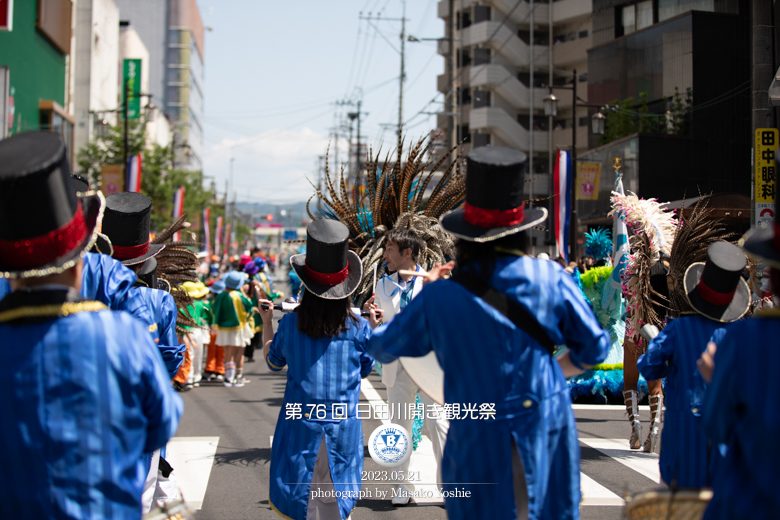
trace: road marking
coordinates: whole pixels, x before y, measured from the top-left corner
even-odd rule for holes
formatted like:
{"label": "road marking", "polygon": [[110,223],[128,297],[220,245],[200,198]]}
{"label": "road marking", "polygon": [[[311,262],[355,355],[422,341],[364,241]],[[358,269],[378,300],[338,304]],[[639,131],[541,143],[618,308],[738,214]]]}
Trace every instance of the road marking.
{"label": "road marking", "polygon": [[[604,405],[582,404],[572,404],[572,409],[576,411],[577,410],[614,411],[621,411],[625,412],[627,408],[623,405]],[[650,409],[649,405],[640,405],[638,407],[639,411],[649,411]]]}
{"label": "road marking", "polygon": [[582,506],[622,506],[626,503],[623,499],[582,472],[580,473],[581,483],[581,488],[583,497]]}
{"label": "road marking", "polygon": [[166,459],[174,469],[178,481],[182,496],[192,510],[201,510],[219,440],[219,437],[174,437],[167,443]]}
{"label": "road marking", "polygon": [[579,441],[595,449],[608,456],[612,459],[637,472],[657,483],[661,481],[659,466],[659,458],[657,454],[651,453],[646,453],[636,450],[629,450],[627,439],[608,439],[584,437],[580,437]]}
{"label": "road marking", "polygon": [[269,445],[272,449],[273,446],[273,440],[274,436],[270,436],[270,440]]}

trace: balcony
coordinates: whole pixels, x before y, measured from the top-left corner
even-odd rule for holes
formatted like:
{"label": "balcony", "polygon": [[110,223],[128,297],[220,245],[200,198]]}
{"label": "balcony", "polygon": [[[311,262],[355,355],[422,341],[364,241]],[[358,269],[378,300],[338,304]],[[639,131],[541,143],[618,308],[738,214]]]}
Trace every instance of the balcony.
{"label": "balcony", "polygon": [[[461,45],[465,47],[480,45],[490,47],[492,51],[500,54],[512,64],[528,64],[530,53],[529,46],[518,37],[513,30],[498,21],[486,21],[469,26],[461,31]],[[534,46],[535,62],[541,66],[547,63],[548,46]]]}
{"label": "balcony", "polygon": [[[515,9],[515,0],[458,0],[456,6],[460,9],[465,9],[475,4],[488,5],[494,9],[493,19],[501,20],[507,13],[511,12],[510,21],[517,25],[528,25],[530,18],[530,4],[526,1]],[[592,12],[592,0],[555,0],[553,4],[553,24],[577,21],[577,19],[590,17]],[[548,24],[548,4],[536,3],[534,10],[534,24]],[[449,18],[449,0],[441,0],[438,4],[438,17],[442,19]]]}
{"label": "balcony", "polygon": [[592,45],[592,35],[587,37],[561,43],[553,46],[553,62],[556,67],[566,67],[580,63],[587,62],[588,58],[587,51]]}
{"label": "balcony", "polygon": [[[470,87],[493,91],[516,108],[521,109],[530,109],[530,89],[522,83],[509,71],[503,65],[493,64],[488,64],[471,67],[469,85]],[[547,89],[537,88],[534,92],[534,107],[542,109],[544,98],[547,94]]]}
{"label": "balcony", "polygon": [[[500,107],[483,107],[470,110],[469,128],[472,133],[481,130],[494,134],[507,145],[527,152],[530,147],[530,138],[529,131],[522,127],[513,116]],[[534,131],[534,152],[543,153],[547,151],[547,132],[541,131]],[[583,142],[587,146],[587,139]]]}

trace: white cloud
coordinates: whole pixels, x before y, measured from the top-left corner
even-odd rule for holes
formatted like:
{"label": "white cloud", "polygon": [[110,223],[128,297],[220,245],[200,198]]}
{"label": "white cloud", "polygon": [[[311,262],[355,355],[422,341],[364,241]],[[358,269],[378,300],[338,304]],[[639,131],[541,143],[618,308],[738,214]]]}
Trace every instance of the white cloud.
{"label": "white cloud", "polygon": [[[325,155],[330,137],[306,128],[301,130],[272,130],[246,138],[234,139],[226,138],[211,147],[204,161],[205,174],[214,177],[220,194],[224,192],[225,180],[229,177],[230,158],[234,157],[233,176],[237,200],[253,202],[289,202],[307,200],[314,191],[306,178],[316,183],[318,178],[318,157]],[[346,162],[348,145],[345,139],[339,139],[339,162]],[[332,170],[335,165],[335,141],[331,141],[329,164]]]}

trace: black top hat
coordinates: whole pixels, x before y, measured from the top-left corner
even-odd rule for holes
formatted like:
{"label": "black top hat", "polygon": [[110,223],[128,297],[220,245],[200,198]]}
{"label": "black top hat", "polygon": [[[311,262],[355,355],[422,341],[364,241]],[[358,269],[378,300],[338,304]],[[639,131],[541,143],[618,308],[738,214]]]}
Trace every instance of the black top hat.
{"label": "black top hat", "polygon": [[450,212],[442,216],[440,221],[443,228],[457,237],[469,241],[486,242],[519,232],[544,221],[548,211],[544,208],[525,209],[523,191],[525,182],[525,168],[527,157],[523,152],[508,148],[487,146],[474,149],[467,154],[466,197],[464,207]]}
{"label": "black top hat", "polygon": [[71,174],[71,185],[75,192],[85,192],[89,191],[89,182],[83,177],[75,174]]}
{"label": "black top hat", "polygon": [[154,289],[159,289],[170,293],[170,284],[165,280],[157,278],[157,262],[155,258],[151,257],[143,263],[143,264],[136,273],[137,279],[135,286],[138,287],[148,287]]}
{"label": "black top hat", "polygon": [[104,201],[102,194],[91,192],[75,194],[71,186],[71,175],[64,142],[60,135],[50,132],[25,132],[0,141],[0,276],[8,278],[40,277],[62,272],[72,267],[92,245],[95,239],[95,229],[102,217]]}
{"label": "black top hat", "polygon": [[150,244],[150,231],[152,203],[150,198],[140,193],[130,192],[121,192],[109,196],[106,200],[106,209],[101,231],[110,239],[113,249],[113,257],[126,265],[133,265],[143,262],[159,253],[165,246],[160,244]]}
{"label": "black top hat", "polygon": [[[775,188],[775,216],[771,226],[761,229],[755,229],[750,232],[743,246],[744,251],[752,257],[756,257],[776,269],[780,269],[780,215],[777,214],[780,209],[777,199],[779,190]],[[775,150],[775,158],[776,170],[780,165],[780,157]]]}
{"label": "black top hat", "polygon": [[747,313],[750,303],[750,289],[741,275],[746,265],[746,257],[737,246],[725,241],[716,241],[708,247],[706,263],[699,262],[691,265],[686,271],[684,278],[687,298],[691,306],[696,312],[716,321],[723,322],[735,321]]}
{"label": "black top hat", "polygon": [[325,299],[344,299],[356,290],[362,277],[362,265],[358,255],[348,249],[349,233],[348,228],[339,221],[322,219],[312,222],[307,228],[307,253],[290,256],[290,264],[307,290]]}

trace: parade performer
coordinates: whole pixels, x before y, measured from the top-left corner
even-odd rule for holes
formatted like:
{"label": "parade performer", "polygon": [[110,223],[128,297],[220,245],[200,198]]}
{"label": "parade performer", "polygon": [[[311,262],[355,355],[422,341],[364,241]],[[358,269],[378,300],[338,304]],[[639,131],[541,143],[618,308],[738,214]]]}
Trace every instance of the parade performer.
{"label": "parade performer", "polygon": [[582,400],[591,401],[595,398],[602,403],[620,400],[622,381],[623,341],[625,333],[625,301],[620,291],[613,290],[611,283],[613,268],[611,261],[613,243],[609,230],[595,229],[585,233],[585,261],[591,266],[585,272],[580,274],[578,269],[574,271],[573,276],[597,317],[601,326],[610,333],[611,345],[605,362],[580,375],[567,381],[573,401]]}
{"label": "parade performer", "polygon": [[[256,261],[249,261],[244,267],[244,273],[247,274],[249,283],[244,285],[243,289],[255,308],[258,304],[259,300],[273,300],[264,289],[260,281],[255,278],[260,272],[260,268]],[[257,347],[261,344],[263,324],[260,315],[254,312],[250,320],[250,327],[254,334],[249,344],[245,347],[244,352],[245,362],[254,362],[254,353]]]}
{"label": "parade performer", "polygon": [[[163,251],[164,245],[150,243],[150,230],[152,202],[148,197],[140,193],[123,192],[111,195],[106,198],[106,209],[102,226],[103,233],[110,239],[113,249],[113,257],[127,267],[136,272],[141,269],[146,261]],[[176,334],[176,318],[178,313],[175,302],[170,294],[155,287],[147,287],[145,282],[137,282],[134,290],[150,310],[152,323],[148,325],[156,328],[159,336],[158,347],[172,380],[175,376],[184,360],[185,345],[179,343]]]}
{"label": "parade performer", "polygon": [[[417,263],[421,250],[425,245],[413,230],[395,227],[386,233],[384,258],[387,262],[386,268],[394,274],[384,276],[377,283],[375,294],[364,305],[364,309],[377,308],[384,309],[383,322],[389,322],[398,313],[405,309],[415,296],[422,290],[423,277],[409,275],[402,275],[397,271],[402,270],[421,272],[422,268]],[[387,387],[388,397],[387,401],[390,408],[404,411],[395,422],[411,433],[413,429],[413,419],[407,411],[416,403],[419,389],[397,360],[382,366],[382,383]],[[443,451],[450,422],[441,414],[431,414],[425,413],[424,423],[433,447],[437,470],[440,470]],[[391,500],[393,505],[399,506],[409,503],[414,491],[414,485],[407,481],[397,482],[395,494]],[[419,393],[420,401],[427,410],[436,409],[434,401],[424,393]],[[413,455],[395,469],[407,476]],[[440,471],[437,471],[437,478],[440,484]]]}
{"label": "parade performer", "polygon": [[[433,350],[444,371],[444,401],[480,411],[452,418],[442,461],[442,477],[448,516],[452,519],[495,518],[565,519],[578,518],[581,497],[579,455],[576,426],[565,378],[603,361],[609,349],[609,336],[601,327],[571,277],[556,264],[524,255],[531,238],[523,231],[545,220],[547,213],[544,208],[526,209],[522,197],[526,154],[503,147],[484,147],[473,150],[467,155],[466,197],[465,206],[442,217],[441,226],[460,239],[455,247],[458,272],[454,279],[430,283],[392,322],[376,329],[369,343],[369,352],[382,362],[390,362],[401,356],[423,356]],[[569,351],[556,360],[551,354],[555,345],[567,344]],[[428,280],[434,280],[454,264],[432,269]]]}
{"label": "parade performer", "polygon": [[196,324],[196,327],[184,327],[195,346],[190,375],[187,384],[197,388],[202,378],[202,374],[205,357],[204,353],[210,341],[210,335],[209,330],[213,320],[209,301],[204,298],[211,292],[202,282],[188,282],[183,282],[182,287],[192,299],[193,303],[188,306],[186,311]]}
{"label": "parade performer", "polygon": [[156,347],[144,324],[125,312],[110,312],[103,303],[78,298],[84,252],[93,245],[103,209],[101,193],[73,194],[69,188],[69,166],[62,137],[52,132],[28,132],[0,141],[0,276],[11,279],[14,291],[0,302],[0,336],[6,349],[0,374],[0,402],[4,415],[0,425],[0,464],[14,477],[4,479],[0,491],[0,517],[13,518],[139,519],[144,471],[141,453],[159,448],[174,434],[182,411],[182,403],[172,390]]}
{"label": "parade performer", "polygon": [[221,280],[215,280],[209,288],[209,299],[208,301],[211,312],[212,322],[211,320],[210,339],[206,354],[206,365],[204,369],[204,376],[208,382],[223,382],[225,370],[224,367],[224,348],[216,345],[217,332],[214,323],[213,307],[214,301],[219,294],[225,290],[225,283]]}
{"label": "parade performer", "polygon": [[709,487],[720,458],[717,448],[708,444],[700,419],[704,404],[706,387],[696,372],[696,362],[710,341],[719,343],[728,329],[727,324],[737,320],[748,312],[750,301],[750,291],[741,274],[746,264],[745,255],[734,245],[724,241],[717,241],[708,246],[707,261],[690,264],[682,280],[680,291],[687,297],[684,308],[673,298],[673,311],[679,316],[651,341],[646,352],[639,358],[638,369],[647,380],[665,378],[665,416],[659,464],[662,478],[670,487]]}
{"label": "parade performer", "polygon": [[[711,380],[707,393],[702,420],[704,428],[714,447],[721,442],[726,446],[724,459],[718,468],[712,483],[713,497],[704,515],[704,520],[727,519],[775,519],[780,508],[780,496],[777,491],[777,469],[780,465],[780,447],[773,441],[780,433],[780,424],[775,411],[780,385],[776,372],[780,362],[780,351],[777,347],[777,339],[780,335],[780,313],[776,308],[757,313],[755,318],[731,324],[715,353],[715,345],[711,344],[703,355],[699,367],[706,381]],[[756,230],[744,243],[743,249],[746,254],[769,266],[772,291],[776,294],[780,291],[780,224],[776,215],[774,223],[765,229]],[[714,374],[705,368],[710,367],[714,353]]]}
{"label": "parade performer", "polygon": [[212,310],[214,317],[214,327],[217,331],[216,344],[225,350],[224,360],[225,374],[223,384],[227,387],[244,387],[243,374],[243,368],[244,348],[251,340],[253,334],[249,327],[253,306],[252,302],[245,296],[241,290],[247,279],[246,274],[238,271],[231,271],[225,279],[225,290],[216,297],[212,306]]}
{"label": "parade performer", "polygon": [[672,211],[665,210],[656,199],[640,199],[634,194],[624,195],[613,192],[611,199],[613,209],[609,215],[616,215],[624,221],[631,232],[629,261],[624,274],[624,293],[628,301],[624,347],[623,375],[624,379],[624,400],[629,421],[632,429],[629,440],[630,449],[641,449],[645,452],[653,452],[657,449],[663,403],[663,393],[662,380],[647,381],[651,418],[648,436],[642,445],[642,427],[638,410],[639,394],[639,373],[636,367],[637,359],[646,349],[646,344],[637,333],[643,324],[653,324],[660,330],[666,325],[666,313],[669,306],[669,292],[667,284],[668,260],[673,244],[675,230],[677,222]]}
{"label": "parade performer", "polygon": [[[328,520],[348,518],[357,501],[361,486],[364,450],[361,420],[355,416],[360,397],[361,380],[371,372],[374,361],[365,351],[372,330],[366,320],[352,313],[350,296],[358,288],[362,273],[359,256],[348,250],[349,231],[343,224],[330,220],[316,220],[307,227],[307,253],[290,257],[290,263],[303,282],[303,297],[295,312],[287,314],[279,321],[276,335],[273,329],[273,306],[261,311],[264,324],[264,358],[270,371],[279,371],[288,366],[284,402],[277,421],[271,456],[269,503],[283,517],[298,520],[317,518]],[[323,405],[325,419],[309,413],[310,405]]]}

